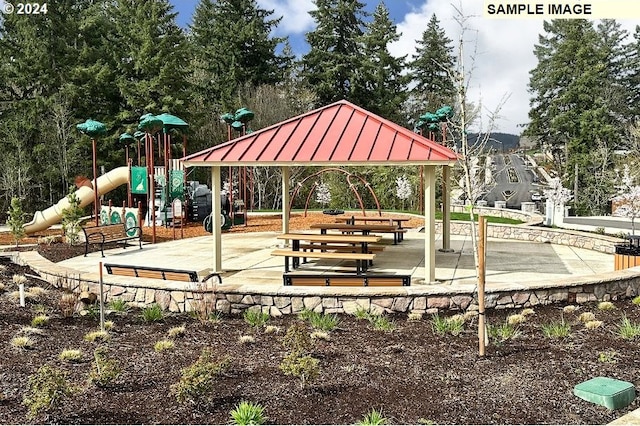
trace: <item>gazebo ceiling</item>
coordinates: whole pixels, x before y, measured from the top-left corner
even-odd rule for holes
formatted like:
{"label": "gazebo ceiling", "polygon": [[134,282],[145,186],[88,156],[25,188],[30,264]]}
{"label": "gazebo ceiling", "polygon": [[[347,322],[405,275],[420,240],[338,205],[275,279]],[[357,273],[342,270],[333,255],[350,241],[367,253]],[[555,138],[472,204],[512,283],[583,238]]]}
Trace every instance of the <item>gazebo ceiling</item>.
{"label": "gazebo ceiling", "polygon": [[183,159],[185,166],[260,165],[267,166],[316,165],[408,165],[413,164],[428,165],[451,165],[457,161],[457,154],[451,150],[414,132],[365,110],[347,101],[342,100],[230,141],[187,156]]}

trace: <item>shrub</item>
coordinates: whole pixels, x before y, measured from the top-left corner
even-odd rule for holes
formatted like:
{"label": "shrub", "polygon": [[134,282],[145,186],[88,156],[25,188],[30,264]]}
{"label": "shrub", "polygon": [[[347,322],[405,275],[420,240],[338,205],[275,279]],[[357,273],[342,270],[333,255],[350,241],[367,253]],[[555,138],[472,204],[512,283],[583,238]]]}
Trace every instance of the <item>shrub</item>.
{"label": "shrub", "polygon": [[68,362],[76,363],[81,362],[83,358],[83,354],[81,350],[75,349],[65,349],[60,353],[59,358],[60,360]]}
{"label": "shrub", "polygon": [[607,311],[616,309],[615,308],[615,306],[612,302],[608,301],[604,301],[599,303],[598,304],[597,306],[599,310]]}
{"label": "shrub", "polygon": [[154,350],[157,352],[161,352],[167,350],[172,349],[175,347],[175,343],[171,340],[160,340],[154,343]]}
{"label": "shrub", "polygon": [[531,308],[526,308],[521,311],[521,315],[522,315],[526,317],[530,315],[531,315],[535,314],[535,310]]}
{"label": "shrub", "polygon": [[46,412],[50,409],[55,408],[61,403],[64,398],[73,394],[74,390],[68,383],[65,375],[62,371],[46,365],[39,368],[37,372],[29,377],[26,394],[23,399],[23,403],[29,410],[29,417],[33,418],[42,412]]}
{"label": "shrub", "polygon": [[358,422],[357,425],[384,425],[388,424],[388,420],[382,415],[382,410],[378,411],[379,410],[372,409],[363,416],[363,419]]}
{"label": "shrub", "polygon": [[594,229],[594,233],[602,235],[604,235],[605,232],[605,228],[603,227],[597,227]]}
{"label": "shrub", "polygon": [[105,331],[98,330],[96,331],[91,332],[87,333],[84,337],[84,340],[91,342],[100,341],[105,342],[109,340],[110,338],[109,334]]}
{"label": "shrub", "polygon": [[167,331],[169,332],[167,333],[170,338],[173,338],[181,336],[185,334],[186,329],[185,325],[174,327],[173,327]]}
{"label": "shrub", "polygon": [[247,335],[243,335],[239,337],[239,342],[242,344],[251,344],[255,343],[255,339],[253,336]]}
{"label": "shrub", "polygon": [[264,415],[264,407],[261,405],[246,401],[242,401],[230,412],[231,422],[232,424],[241,425],[261,425],[265,423],[267,419]]}
{"label": "shrub", "polygon": [[129,306],[126,301],[125,301],[121,299],[113,299],[108,303],[107,308],[108,309],[115,312],[121,313],[125,313],[129,310]]}
{"label": "shrub", "polygon": [[38,315],[31,319],[31,326],[34,327],[39,327],[46,326],[49,322],[49,317],[46,315]]}
{"label": "shrub", "polygon": [[488,336],[498,345],[502,344],[510,340],[513,340],[521,336],[521,332],[518,327],[506,322],[505,323],[495,326],[488,324],[487,327]]}
{"label": "shrub", "polygon": [[120,375],[122,370],[121,369],[118,361],[108,356],[108,350],[103,347],[95,348],[94,355],[94,359],[89,377],[89,382],[99,387],[106,387],[116,380]]}
{"label": "shrub", "polygon": [[563,313],[572,313],[576,311],[577,307],[573,305],[568,305],[564,307],[563,308]]}
{"label": "shrub", "polygon": [[256,328],[264,326],[268,321],[270,319],[270,315],[259,310],[251,309],[244,311],[243,316],[244,320],[252,327]]}
{"label": "shrub", "polygon": [[198,402],[206,400],[214,390],[217,383],[217,376],[227,369],[230,364],[229,357],[219,361],[214,361],[210,350],[204,349],[197,361],[188,367],[182,369],[179,382],[171,386],[171,390],[176,396],[178,402],[182,403],[186,401]]}
{"label": "shrub", "polygon": [[70,245],[75,245],[79,242],[79,238],[81,229],[81,219],[84,214],[84,210],[80,206],[81,200],[77,197],[75,187],[72,185],[69,189],[67,199],[69,206],[61,211],[62,220],[61,221],[63,230],[67,241]]}
{"label": "shrub", "polygon": [[65,293],[61,295],[59,300],[58,305],[63,317],[67,318],[73,316],[75,312],[78,301],[78,295],[74,293]]}
{"label": "shrub", "polygon": [[300,356],[300,353],[292,352],[285,357],[280,365],[281,371],[286,375],[291,375],[300,379],[301,381],[301,387],[304,388],[306,384],[315,380],[318,376],[320,372],[319,360],[309,355]]}
{"label": "shrub", "polygon": [[313,346],[309,331],[305,323],[301,322],[297,322],[289,327],[282,341],[283,346],[291,352],[302,353],[307,353]]}
{"label": "shrub", "polygon": [[593,321],[596,319],[595,314],[594,314],[591,312],[584,312],[579,315],[579,320],[584,323],[588,322],[589,321]]}
{"label": "shrub", "polygon": [[513,325],[515,325],[523,323],[526,321],[526,316],[522,314],[514,314],[507,317],[507,323]]}
{"label": "shrub", "polygon": [[570,324],[566,323],[563,319],[559,321],[554,321],[548,324],[543,324],[541,328],[543,333],[545,337],[552,338],[562,338],[566,337],[570,335],[571,328]]}
{"label": "shrub", "polygon": [[281,330],[280,327],[272,325],[267,325],[265,328],[265,333],[272,334],[276,334],[280,333]]}
{"label": "shrub", "polygon": [[10,208],[7,212],[7,217],[6,224],[9,228],[9,230],[14,239],[16,247],[17,247],[20,240],[26,236],[26,233],[24,229],[25,219],[24,221],[25,214],[22,208],[22,204],[20,198],[14,196],[11,200]]}
{"label": "shrub", "polygon": [[602,326],[603,322],[601,321],[595,320],[591,320],[593,321],[588,321],[584,323],[586,329],[591,330],[597,329],[598,328]]}
{"label": "shrub", "polygon": [[29,337],[27,336],[16,336],[18,337],[14,337],[11,341],[11,345],[16,348],[25,349],[31,349],[35,345],[35,341]]}
{"label": "shrub", "polygon": [[633,323],[625,316],[621,321],[618,327],[617,334],[624,339],[631,340],[635,339],[640,333],[640,325]]}
{"label": "shrub", "polygon": [[154,303],[144,308],[143,309],[141,314],[144,321],[147,322],[155,322],[163,320],[163,311],[159,304]]}

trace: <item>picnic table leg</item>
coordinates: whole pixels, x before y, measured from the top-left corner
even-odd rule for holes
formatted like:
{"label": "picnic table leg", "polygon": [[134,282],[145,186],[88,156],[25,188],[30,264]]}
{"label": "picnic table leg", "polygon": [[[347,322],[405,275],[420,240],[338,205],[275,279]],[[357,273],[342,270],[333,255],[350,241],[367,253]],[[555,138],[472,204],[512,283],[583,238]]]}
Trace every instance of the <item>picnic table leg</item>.
{"label": "picnic table leg", "polygon": [[285,271],[286,273],[290,272],[289,265],[289,257],[287,256],[285,256]]}

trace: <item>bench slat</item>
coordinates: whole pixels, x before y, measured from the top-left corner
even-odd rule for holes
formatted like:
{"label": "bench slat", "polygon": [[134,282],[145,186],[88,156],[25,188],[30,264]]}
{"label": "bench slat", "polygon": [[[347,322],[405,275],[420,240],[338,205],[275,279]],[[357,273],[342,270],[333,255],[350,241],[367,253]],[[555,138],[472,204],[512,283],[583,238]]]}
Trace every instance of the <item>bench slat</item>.
{"label": "bench slat", "polygon": [[[133,265],[122,265],[108,264],[104,264],[108,274],[125,276],[143,278],[190,282],[198,282],[198,277],[197,272],[193,271],[185,270],[168,269]],[[219,282],[223,282],[219,273],[212,273],[203,279],[203,282],[214,276],[217,277]]]}
{"label": "bench slat", "polygon": [[[142,241],[142,229],[139,227],[126,228],[126,223],[121,223],[119,224],[114,224],[98,226],[91,226],[83,227],[82,229],[85,235],[85,256],[87,255],[89,244],[100,244],[102,257],[104,257],[104,244],[114,242],[123,242],[126,249],[126,242],[130,240],[138,239],[140,249],[142,249],[141,245]],[[132,230],[137,230],[135,235],[131,236],[126,233]]]}
{"label": "bench slat", "polygon": [[271,252],[271,255],[275,256],[298,257],[318,258],[333,259],[358,260],[372,260],[376,257],[374,253],[348,253],[326,252],[308,252],[278,249]]}

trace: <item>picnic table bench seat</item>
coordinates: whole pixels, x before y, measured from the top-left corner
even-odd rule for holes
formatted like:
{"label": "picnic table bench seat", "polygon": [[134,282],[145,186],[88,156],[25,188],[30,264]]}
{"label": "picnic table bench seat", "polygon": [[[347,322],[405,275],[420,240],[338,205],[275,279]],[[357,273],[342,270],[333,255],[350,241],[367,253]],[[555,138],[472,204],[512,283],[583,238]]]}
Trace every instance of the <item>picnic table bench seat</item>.
{"label": "picnic table bench seat", "polygon": [[284,286],[350,286],[380,287],[395,286],[410,286],[411,280],[411,275],[355,275],[357,276],[342,274],[312,274],[286,273],[283,276]]}
{"label": "picnic table bench seat", "polygon": [[[198,282],[199,280],[197,271],[163,268],[147,266],[131,265],[122,265],[105,263],[104,265],[108,274],[141,278],[157,279],[188,282]],[[220,284],[222,279],[219,273],[210,273],[200,281],[205,282],[215,276]]]}
{"label": "picnic table bench seat", "polygon": [[139,248],[142,249],[141,243],[142,241],[142,229],[137,226],[126,228],[126,223],[120,223],[116,224],[113,224],[97,226],[86,226],[82,228],[85,236],[85,251],[84,256],[87,256],[89,244],[100,244],[101,255],[104,257],[104,247],[105,243],[113,243],[123,242],[123,248],[126,248],[128,240],[129,241],[138,239],[139,244]]}
{"label": "picnic table bench seat", "polygon": [[330,252],[321,252],[317,251],[311,252],[306,252],[295,250],[277,249],[271,252],[271,256],[281,256],[285,257],[285,272],[290,272],[289,262],[289,258],[294,259],[293,265],[294,269],[298,264],[297,260],[301,258],[329,259],[342,260],[356,260],[356,273],[359,274],[363,271],[367,271],[367,262],[371,261],[377,256],[373,253],[352,253]]}

